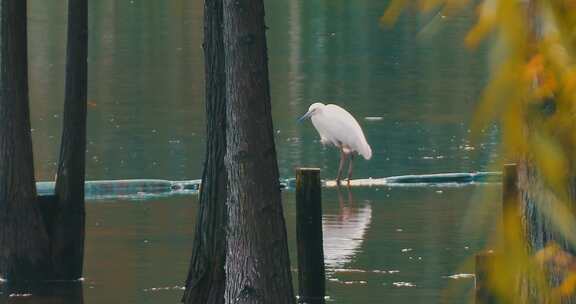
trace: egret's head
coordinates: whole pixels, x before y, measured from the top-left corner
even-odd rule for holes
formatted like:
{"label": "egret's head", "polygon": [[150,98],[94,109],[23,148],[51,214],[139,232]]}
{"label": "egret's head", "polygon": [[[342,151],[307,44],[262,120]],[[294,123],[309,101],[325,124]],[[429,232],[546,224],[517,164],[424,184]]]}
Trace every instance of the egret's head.
{"label": "egret's head", "polygon": [[311,117],[316,114],[318,114],[325,105],[323,103],[317,102],[318,103],[313,103],[309,108],[308,112],[298,119],[298,122],[301,122]]}

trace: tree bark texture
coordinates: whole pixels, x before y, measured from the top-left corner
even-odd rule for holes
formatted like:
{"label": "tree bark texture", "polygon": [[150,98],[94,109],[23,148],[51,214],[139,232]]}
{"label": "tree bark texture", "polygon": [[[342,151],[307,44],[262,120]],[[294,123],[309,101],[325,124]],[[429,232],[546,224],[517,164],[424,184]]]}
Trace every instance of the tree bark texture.
{"label": "tree bark texture", "polygon": [[[555,194],[545,182],[545,178],[541,175],[531,161],[522,161],[518,168],[518,185],[521,198],[522,212],[522,221],[528,249],[531,254],[535,254],[544,248],[552,242],[557,244],[567,251],[574,255],[574,249],[562,232],[557,229],[558,225],[553,222],[560,220],[556,217],[550,216],[550,211],[556,209],[560,206],[568,203],[568,209],[573,213],[575,206],[574,186],[566,186],[569,191],[567,198],[561,199]],[[525,294],[529,301],[536,302],[543,302],[548,301],[547,296],[533,286],[530,281],[524,280],[524,284],[520,289],[521,294]],[[566,269],[558,269],[554,267],[548,267],[547,274],[550,286],[558,286],[564,279]],[[576,295],[562,297],[561,303],[566,304],[571,304],[576,303]],[[569,183],[575,185],[573,178]]]}
{"label": "tree bark texture", "polygon": [[226,108],[223,35],[223,15],[222,0],[205,0],[204,13],[205,92],[206,96],[207,138],[206,154],[199,203],[199,209],[193,246],[191,262],[183,302],[189,303],[224,304],[226,245],[226,220],[227,216],[226,201],[226,186],[227,178],[224,158],[226,151]]}
{"label": "tree bark texture", "polygon": [[55,279],[66,280],[73,280],[82,277],[84,248],[85,216],[84,184],[85,180],[86,125],[87,117],[87,87],[88,19],[87,0],[68,0],[68,25],[65,100],[60,155],[55,190],[58,202],[53,220],[50,224],[51,247]]}
{"label": "tree bark texture", "polygon": [[228,219],[226,269],[226,282],[225,303],[294,303],[285,224],[281,202],[279,176],[274,141],[269,86],[263,0],[224,0],[224,41],[226,72],[227,122],[227,150],[225,160],[228,177]]}
{"label": "tree bark texture", "polygon": [[1,0],[0,29],[1,40],[0,83],[0,271],[0,277],[13,281],[26,281],[46,278],[50,268],[48,238],[36,199],[29,109],[27,59],[27,8],[26,1],[18,0]]}

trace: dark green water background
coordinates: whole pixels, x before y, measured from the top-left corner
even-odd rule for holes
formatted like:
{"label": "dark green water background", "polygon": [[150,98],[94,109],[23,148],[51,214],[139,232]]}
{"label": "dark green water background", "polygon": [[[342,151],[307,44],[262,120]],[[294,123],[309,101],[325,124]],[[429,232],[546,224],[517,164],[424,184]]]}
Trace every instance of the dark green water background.
{"label": "dark green water background", "polygon": [[[374,151],[373,160],[355,162],[356,177],[380,177],[405,174],[476,171],[489,169],[496,140],[488,137],[478,146],[469,146],[469,121],[487,78],[486,52],[466,50],[462,41],[473,20],[472,14],[435,19],[414,13],[405,13],[393,28],[383,28],[378,21],[388,2],[381,0],[273,0],[266,1],[274,125],[281,177],[291,177],[296,166],[320,166],[324,177],[335,177],[339,153],[321,146],[310,123],[299,125],[295,121],[314,101],[334,102],[350,110],[359,120]],[[178,180],[200,178],[205,144],[204,134],[202,28],[202,2],[198,0],[101,0],[90,1],[89,112],[87,167],[88,179],[158,178]],[[473,278],[450,279],[449,275],[473,272],[469,258],[483,246],[497,216],[497,199],[481,199],[498,193],[498,187],[467,187],[455,188],[382,188],[353,189],[353,193],[324,190],[324,228],[328,277],[327,290],[331,303],[460,303],[466,301],[473,283]],[[88,202],[84,303],[178,303],[188,266],[197,206],[196,195],[138,201],[114,200]],[[66,1],[31,0],[29,10],[31,103],[37,179],[52,180],[55,173],[63,105]],[[294,193],[283,193],[293,265],[296,266]],[[378,120],[368,120],[364,117],[382,117]]]}

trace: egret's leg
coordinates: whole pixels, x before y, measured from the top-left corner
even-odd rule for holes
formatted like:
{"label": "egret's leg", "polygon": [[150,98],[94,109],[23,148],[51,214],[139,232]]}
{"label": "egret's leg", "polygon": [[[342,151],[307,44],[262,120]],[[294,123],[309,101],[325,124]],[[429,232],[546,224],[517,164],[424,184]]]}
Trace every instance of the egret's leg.
{"label": "egret's leg", "polygon": [[353,164],[354,156],[351,152],[350,157],[349,163],[348,178],[348,185],[350,185],[350,181],[352,178],[353,168]]}
{"label": "egret's leg", "polygon": [[338,173],[336,181],[339,186],[340,182],[344,165],[345,161],[347,157],[346,153],[343,152],[345,151],[341,148],[340,162],[339,166]]}
{"label": "egret's leg", "polygon": [[344,199],[340,189],[341,187],[339,183],[336,188],[338,196],[340,210],[341,209],[344,207]]}
{"label": "egret's leg", "polygon": [[349,206],[353,206],[353,196],[352,189],[349,184],[347,188],[348,192],[348,202]]}

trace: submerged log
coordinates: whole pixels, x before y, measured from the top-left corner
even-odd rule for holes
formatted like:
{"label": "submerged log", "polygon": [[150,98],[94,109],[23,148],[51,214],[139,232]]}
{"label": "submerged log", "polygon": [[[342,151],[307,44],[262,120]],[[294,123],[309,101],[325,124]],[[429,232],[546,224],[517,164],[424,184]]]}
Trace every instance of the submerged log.
{"label": "submerged log", "polygon": [[[196,192],[200,189],[201,180],[177,181],[172,181],[156,179],[133,179],[131,180],[112,180],[86,181],[84,190],[86,198],[91,199],[101,199],[123,197],[138,197],[155,194],[167,194],[172,192],[176,192],[180,193],[185,192]],[[37,182],[36,184],[38,195],[43,196],[47,196],[54,195],[55,191],[55,182]]]}

